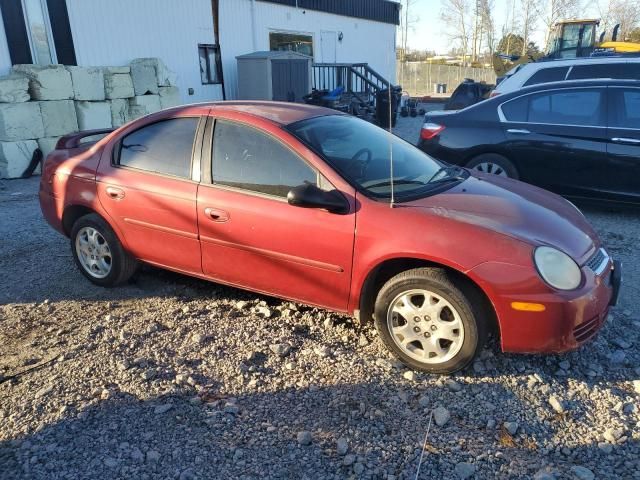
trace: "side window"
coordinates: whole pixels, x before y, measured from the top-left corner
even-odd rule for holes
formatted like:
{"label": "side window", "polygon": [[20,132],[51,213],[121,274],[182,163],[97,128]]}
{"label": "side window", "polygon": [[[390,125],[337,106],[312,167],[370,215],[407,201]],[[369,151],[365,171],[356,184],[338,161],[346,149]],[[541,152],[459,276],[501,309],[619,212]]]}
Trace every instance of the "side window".
{"label": "side window", "polygon": [[507,121],[516,122],[527,122],[527,112],[528,110],[529,96],[522,97],[517,98],[506,103],[501,105],[501,109],[504,116]]}
{"label": "side window", "polygon": [[561,81],[565,79],[569,67],[555,67],[553,68],[544,68],[540,70],[535,73],[525,82],[523,86],[528,86],[543,83],[553,82],[557,81]]}
{"label": "side window", "polygon": [[177,118],[162,121],[145,126],[129,134],[122,139],[117,163],[123,166],[185,178],[191,178],[191,167],[193,143],[199,118],[193,117]]}
{"label": "side window", "polygon": [[292,151],[272,137],[251,127],[218,120],[215,124],[213,144],[212,173],[213,183],[286,198],[289,189],[305,183],[317,184],[318,174]]}
{"label": "side window", "polygon": [[570,125],[580,125],[589,126],[602,125],[601,116],[601,92],[596,90],[570,90],[561,92],[547,93],[531,96],[528,114],[528,121],[534,123],[544,123]]}
{"label": "side window", "polygon": [[575,90],[556,91],[551,93],[543,93],[530,95],[513,100],[502,105],[502,111],[507,121],[566,125],[591,126],[604,125],[602,117],[602,94],[600,90],[581,89]]}
{"label": "side window", "polygon": [[610,113],[609,126],[615,128],[621,128],[640,129],[640,89],[630,89],[626,90],[613,88],[609,90],[612,104],[611,103],[609,110]]}

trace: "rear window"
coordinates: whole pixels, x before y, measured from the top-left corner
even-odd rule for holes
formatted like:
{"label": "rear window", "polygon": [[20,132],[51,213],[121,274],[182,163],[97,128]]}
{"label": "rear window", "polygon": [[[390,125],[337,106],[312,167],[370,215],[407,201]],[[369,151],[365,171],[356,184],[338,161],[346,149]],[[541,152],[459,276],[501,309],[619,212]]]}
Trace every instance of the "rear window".
{"label": "rear window", "polygon": [[556,67],[552,68],[546,68],[538,71],[527,80],[524,84],[524,86],[536,85],[536,84],[560,81],[564,80],[569,69],[569,67]]}
{"label": "rear window", "polygon": [[191,174],[191,166],[192,152],[195,134],[199,118],[193,117],[177,118],[165,120],[144,126],[122,138],[119,154],[118,164],[126,167],[185,178],[189,178]]}
{"label": "rear window", "polygon": [[606,64],[581,65],[573,67],[568,76],[568,80],[589,79],[601,78],[622,79],[640,79],[640,63],[610,63]]}

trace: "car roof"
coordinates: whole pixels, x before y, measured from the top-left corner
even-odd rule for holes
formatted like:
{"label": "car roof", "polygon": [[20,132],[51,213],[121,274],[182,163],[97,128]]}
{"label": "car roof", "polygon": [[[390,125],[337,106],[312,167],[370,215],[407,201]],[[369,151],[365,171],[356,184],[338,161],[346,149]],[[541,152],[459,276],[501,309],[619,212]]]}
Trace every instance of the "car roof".
{"label": "car roof", "polygon": [[537,70],[541,69],[585,64],[587,65],[598,64],[621,63],[640,63],[640,56],[604,56],[600,57],[582,57],[567,59],[561,59],[543,60],[524,64],[520,71],[525,70]]}
{"label": "car roof", "polygon": [[321,116],[334,115],[342,115],[342,113],[333,109],[303,104],[283,102],[265,101],[222,101],[220,102],[212,102],[198,105],[205,106],[210,106],[214,111],[218,110],[239,112],[263,118],[283,126],[307,119]]}
{"label": "car roof", "polygon": [[592,87],[623,86],[640,87],[640,80],[630,79],[587,79],[565,80],[537,84],[525,87],[522,88],[513,93],[529,91],[541,89],[558,88]]}

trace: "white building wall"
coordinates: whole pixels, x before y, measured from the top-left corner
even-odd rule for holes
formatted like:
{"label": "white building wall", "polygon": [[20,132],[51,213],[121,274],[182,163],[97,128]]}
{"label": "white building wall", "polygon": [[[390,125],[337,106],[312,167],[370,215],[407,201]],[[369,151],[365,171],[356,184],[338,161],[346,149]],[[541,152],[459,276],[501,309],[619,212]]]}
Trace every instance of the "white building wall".
{"label": "white building wall", "polygon": [[[182,100],[186,103],[223,99],[221,85],[201,85],[197,43],[213,44],[214,40],[211,0],[66,0],[77,62],[81,66],[97,66],[126,65],[136,57],[160,57],[177,75]],[[251,0],[220,0],[220,38],[225,86],[228,99],[237,98],[237,69],[236,56],[262,50],[269,50],[269,32],[276,31],[308,34],[313,36],[315,62],[367,63],[386,78],[394,82],[396,78],[395,45],[396,25],[388,24]],[[3,24],[0,17],[0,74],[7,74],[11,65]],[[343,41],[337,41],[338,32],[343,32]],[[193,88],[194,94],[188,95],[188,88]]]}
{"label": "white building wall", "polygon": [[[315,62],[332,62],[345,63],[368,63],[373,69],[392,82],[396,79],[396,60],[395,56],[396,30],[395,25],[354,18],[251,0],[220,0],[220,39],[225,85],[228,98],[237,98],[237,75],[236,56],[256,51],[269,50],[269,32],[278,31],[309,34],[313,36],[314,56]],[[326,41],[327,35],[322,36],[323,32],[343,32],[343,41],[331,43]]]}
{"label": "white building wall", "polygon": [[[135,57],[160,57],[178,76],[178,85],[184,103],[222,99],[220,85],[201,85],[197,43],[214,44],[211,0],[67,0],[67,5],[77,62],[81,66],[127,65]],[[187,95],[188,88],[194,88],[194,95]],[[0,61],[3,54],[0,48]]]}

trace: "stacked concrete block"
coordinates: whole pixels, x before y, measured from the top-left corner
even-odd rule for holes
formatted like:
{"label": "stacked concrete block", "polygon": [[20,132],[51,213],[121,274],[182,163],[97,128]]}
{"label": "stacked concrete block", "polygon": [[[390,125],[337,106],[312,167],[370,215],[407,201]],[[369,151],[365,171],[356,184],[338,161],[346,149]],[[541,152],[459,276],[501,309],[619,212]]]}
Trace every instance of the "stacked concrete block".
{"label": "stacked concrete block", "polygon": [[168,69],[162,60],[158,58],[139,58],[132,60],[131,65],[145,65],[153,67],[156,73],[157,85],[160,86],[172,86],[176,85],[177,79],[175,73]]}
{"label": "stacked concrete block", "polygon": [[78,130],[78,125],[74,103],[72,100],[61,100],[57,101],[46,101],[40,102],[40,107],[44,129],[44,137],[50,137],[64,135]]}
{"label": "stacked concrete block", "polygon": [[23,75],[14,74],[0,77],[0,102],[7,103],[14,103],[25,102],[31,99],[28,92],[29,84],[29,79]]}
{"label": "stacked concrete block", "polygon": [[36,139],[44,136],[44,129],[39,102],[22,102],[24,103],[0,104],[0,141],[6,141],[10,142],[31,139]]}
{"label": "stacked concrete block", "polygon": [[160,104],[162,109],[170,108],[182,104],[181,99],[178,87],[172,86],[168,86],[166,87],[159,87]]}
{"label": "stacked concrete block", "polygon": [[89,68],[74,66],[70,66],[66,68],[70,73],[72,81],[74,97],[75,100],[90,101],[100,101],[105,100],[105,93],[104,74],[103,69],[96,67],[89,67]]}
{"label": "stacked concrete block", "polygon": [[0,78],[0,178],[14,178],[22,175],[29,164],[36,147],[46,156],[53,150],[60,137],[79,130],[119,127],[132,120],[181,103],[180,93],[175,84],[176,76],[158,58],[141,58],[133,61],[129,66],[115,67],[85,67],[53,65],[49,66],[31,65],[15,65],[10,75]]}
{"label": "stacked concrete block", "polygon": [[0,142],[0,178],[19,178],[27,168],[31,161],[34,152],[38,147],[36,140],[24,140],[26,141],[6,142]]}
{"label": "stacked concrete block", "polygon": [[130,107],[143,107],[145,112],[143,115],[154,113],[161,110],[160,98],[159,95],[145,95],[141,96],[135,96],[130,99]]}
{"label": "stacked concrete block", "polygon": [[128,121],[131,121],[137,119],[146,115],[147,114],[146,107],[142,105],[129,105],[127,113],[128,113]]}
{"label": "stacked concrete block", "polygon": [[78,125],[81,131],[86,130],[106,128],[112,128],[111,107],[109,102],[97,102],[79,101],[75,103]]}
{"label": "stacked concrete block", "polygon": [[156,72],[154,67],[150,65],[139,63],[131,63],[131,75],[135,96],[150,94],[158,94],[158,85],[156,77]]}
{"label": "stacked concrete block", "polygon": [[117,99],[134,97],[135,93],[129,67],[106,67],[104,70],[105,95],[107,99]]}
{"label": "stacked concrete block", "polygon": [[123,125],[129,121],[129,103],[127,99],[114,99],[109,101],[111,112],[112,126],[117,128]]}
{"label": "stacked concrete block", "polygon": [[45,65],[20,64],[13,66],[12,71],[25,76],[29,78],[29,92],[31,99],[38,100],[61,100],[73,98],[73,89],[71,75],[63,65]]}
{"label": "stacked concrete block", "polygon": [[[48,137],[44,138],[37,139],[38,148],[43,152],[43,158],[45,158],[54,150],[57,143],[60,137]],[[71,132],[66,132],[69,133]]]}

